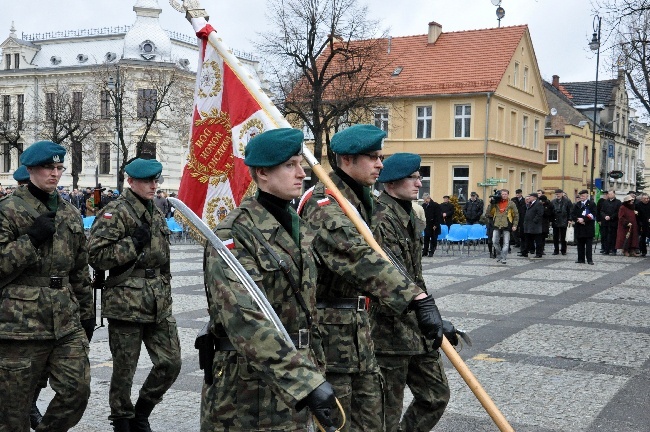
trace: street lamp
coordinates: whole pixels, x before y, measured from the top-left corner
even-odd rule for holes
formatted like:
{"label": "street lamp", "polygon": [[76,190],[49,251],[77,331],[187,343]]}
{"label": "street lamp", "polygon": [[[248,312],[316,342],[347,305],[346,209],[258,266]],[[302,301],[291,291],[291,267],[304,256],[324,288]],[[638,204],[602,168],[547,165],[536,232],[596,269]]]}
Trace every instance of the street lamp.
{"label": "street lamp", "polygon": [[595,169],[595,164],[596,146],[595,142],[597,115],[598,87],[599,52],[600,53],[601,22],[601,18],[597,15],[595,15],[593,23],[593,27],[594,33],[591,41],[589,44],[589,48],[597,54],[596,67],[596,75],[593,114],[592,142],[591,167],[591,174],[590,195],[593,196],[593,193],[595,181],[594,177]]}
{"label": "street lamp", "polygon": [[118,66],[117,71],[117,78],[115,79],[111,76],[108,77],[107,87],[114,95],[115,118],[116,126],[116,147],[117,151],[116,158],[116,165],[117,189],[121,194],[122,188],[122,183],[120,177],[120,155],[121,135],[122,131],[120,125],[121,104],[120,72]]}

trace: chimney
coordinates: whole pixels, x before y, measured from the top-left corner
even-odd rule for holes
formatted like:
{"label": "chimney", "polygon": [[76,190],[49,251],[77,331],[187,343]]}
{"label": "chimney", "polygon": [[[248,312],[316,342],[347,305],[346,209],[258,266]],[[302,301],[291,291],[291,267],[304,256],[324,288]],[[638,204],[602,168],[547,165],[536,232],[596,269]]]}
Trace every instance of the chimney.
{"label": "chimney", "polygon": [[432,21],[433,22],[429,22],[428,27],[429,25],[428,34],[428,43],[431,44],[435,43],[439,36],[441,35],[442,31],[442,26],[436,22]]}
{"label": "chimney", "polygon": [[557,75],[553,75],[552,78],[552,84],[555,88],[559,89],[559,76]]}

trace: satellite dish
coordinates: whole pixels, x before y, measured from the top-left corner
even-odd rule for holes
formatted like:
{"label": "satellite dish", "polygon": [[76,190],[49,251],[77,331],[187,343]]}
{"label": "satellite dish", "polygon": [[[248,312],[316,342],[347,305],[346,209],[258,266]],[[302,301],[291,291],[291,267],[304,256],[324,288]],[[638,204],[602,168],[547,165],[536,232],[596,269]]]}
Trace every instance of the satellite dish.
{"label": "satellite dish", "polygon": [[502,0],[491,0],[491,3],[495,6],[496,6],[500,5],[501,1]]}
{"label": "satellite dish", "polygon": [[550,113],[553,117],[554,116],[557,114],[557,109],[555,108],[551,108]]}

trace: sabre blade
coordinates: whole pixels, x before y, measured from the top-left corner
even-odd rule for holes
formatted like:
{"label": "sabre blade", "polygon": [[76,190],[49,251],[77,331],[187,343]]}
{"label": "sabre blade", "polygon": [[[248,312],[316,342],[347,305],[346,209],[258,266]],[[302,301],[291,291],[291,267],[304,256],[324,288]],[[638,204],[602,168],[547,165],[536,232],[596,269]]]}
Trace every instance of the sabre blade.
{"label": "sabre blade", "polygon": [[247,290],[264,315],[274,326],[278,330],[289,345],[295,348],[293,342],[279,318],[265,296],[240,263],[212,230],[184,203],[180,199],[169,197],[168,199],[175,209],[181,213],[187,220],[208,242],[218,253],[231,270],[233,270],[238,278]]}

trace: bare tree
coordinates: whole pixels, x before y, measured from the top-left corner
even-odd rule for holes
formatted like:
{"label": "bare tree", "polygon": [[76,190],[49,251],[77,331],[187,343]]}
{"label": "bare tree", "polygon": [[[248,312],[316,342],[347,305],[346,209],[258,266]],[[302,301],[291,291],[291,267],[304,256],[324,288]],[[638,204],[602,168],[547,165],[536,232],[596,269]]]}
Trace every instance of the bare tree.
{"label": "bare tree", "polygon": [[[387,49],[386,33],[380,31],[378,22],[369,19],[367,7],[358,5],[356,0],[273,0],[269,6],[272,31],[260,35],[262,40],[256,45],[268,62],[279,109],[287,116],[297,118],[312,132],[314,141],[314,156],[321,161],[324,143],[329,143],[329,133],[357,115],[367,119],[370,111],[391,91],[381,77],[386,75],[392,66],[385,55],[379,55]],[[334,167],[334,160],[330,157],[330,163]]]}
{"label": "bare tree", "polygon": [[45,93],[44,98],[39,98],[38,111],[44,114],[40,134],[45,138],[66,147],[71,160],[71,174],[73,181],[73,188],[77,188],[79,176],[83,170],[83,160],[94,160],[96,156],[94,135],[102,126],[99,116],[98,107],[98,96],[92,85],[74,83],[70,81],[58,80],[52,83],[44,83]]}
{"label": "bare tree", "polygon": [[[0,120],[0,156],[10,156],[12,152],[16,152],[19,157],[22,152],[24,137],[28,132],[29,126],[25,121],[24,106],[24,95],[20,95],[22,98],[22,102],[18,102],[18,96],[16,96],[15,103],[11,103],[12,96],[4,95],[1,101],[3,105]],[[10,167],[5,166],[5,170]]]}
{"label": "bare tree", "polygon": [[193,98],[192,92],[194,79],[193,75],[172,65],[161,63],[144,67],[137,64],[106,64],[96,72],[96,82],[102,93],[102,116],[110,119],[105,126],[110,130],[109,123],[113,120],[117,133],[117,143],[113,143],[121,157],[118,173],[118,188],[121,193],[124,179],[124,168],[132,157],[150,157],[159,150],[164,150],[163,146],[155,146],[149,141],[152,135],[161,136],[164,130],[179,131],[186,130],[189,123]]}

